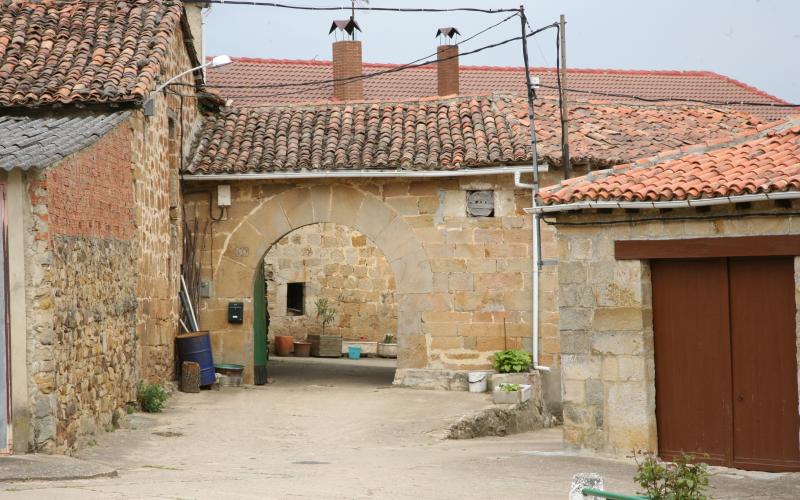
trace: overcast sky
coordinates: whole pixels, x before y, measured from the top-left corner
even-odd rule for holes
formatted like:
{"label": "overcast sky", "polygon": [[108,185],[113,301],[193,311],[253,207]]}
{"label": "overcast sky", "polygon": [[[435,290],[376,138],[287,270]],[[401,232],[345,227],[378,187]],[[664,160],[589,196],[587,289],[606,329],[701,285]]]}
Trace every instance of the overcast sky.
{"label": "overcast sky", "polygon": [[[794,103],[800,103],[800,0],[540,0],[523,2],[534,28],[557,21],[559,14],[566,14],[568,67],[579,68],[710,70],[732,77]],[[207,19],[206,32],[206,54],[289,59],[330,59],[332,36],[327,35],[331,20],[349,17],[345,12],[312,12],[250,6],[214,5]],[[457,26],[465,38],[502,19],[502,14],[449,13],[425,14],[378,13],[358,12],[356,18],[361,26],[365,62],[404,63],[432,53],[436,49],[435,30],[441,26]],[[519,0],[371,0],[371,6],[512,8],[519,5]],[[520,66],[522,62],[519,42],[460,59],[463,64]],[[555,65],[555,30],[539,34],[530,45],[534,65]],[[520,31],[518,20],[514,19],[466,44],[461,52],[518,35]],[[349,5],[349,0],[284,0],[290,4],[332,6]]]}

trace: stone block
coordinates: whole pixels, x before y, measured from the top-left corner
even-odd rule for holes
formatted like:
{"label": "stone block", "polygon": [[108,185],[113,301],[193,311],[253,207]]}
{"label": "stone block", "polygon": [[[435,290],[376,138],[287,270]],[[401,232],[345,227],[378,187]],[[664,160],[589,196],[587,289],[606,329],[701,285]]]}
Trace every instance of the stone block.
{"label": "stone block", "polygon": [[643,309],[631,307],[614,307],[612,308],[595,308],[592,320],[592,329],[596,331],[622,331],[626,330],[635,331],[640,331],[644,328],[642,310]]}
{"label": "stone block", "polygon": [[332,188],[331,221],[352,227],[360,211],[360,209],[365,197],[363,193],[351,187],[343,185],[334,185]]}
{"label": "stone block", "polygon": [[563,330],[584,331],[589,330],[591,326],[592,310],[587,308],[560,308],[559,313],[559,328]]}
{"label": "stone block", "polygon": [[601,376],[602,362],[600,357],[591,355],[568,355],[562,354],[561,359],[561,371],[563,380],[577,380],[584,381],[593,378],[599,379]]}
{"label": "stone block", "polygon": [[386,204],[374,196],[365,196],[358,213],[354,220],[350,222],[351,225],[369,237],[377,240],[378,237],[393,221],[398,216],[396,212],[388,208]]}
{"label": "stone block", "polygon": [[576,284],[585,284],[588,280],[588,267],[585,263],[560,260],[558,271],[559,282],[561,285]]}
{"label": "stone block", "polygon": [[592,350],[599,353],[615,355],[641,355],[644,351],[644,338],[641,334],[625,332],[594,332],[592,336]]}
{"label": "stone block", "polygon": [[332,194],[331,186],[325,185],[315,185],[310,188],[310,196],[314,219],[316,221],[331,221]]}

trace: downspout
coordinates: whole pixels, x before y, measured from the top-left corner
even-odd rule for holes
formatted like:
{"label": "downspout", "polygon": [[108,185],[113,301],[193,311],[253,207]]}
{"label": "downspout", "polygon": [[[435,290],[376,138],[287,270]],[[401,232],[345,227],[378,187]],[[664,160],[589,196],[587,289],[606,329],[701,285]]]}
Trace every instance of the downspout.
{"label": "downspout", "polygon": [[[539,322],[540,317],[539,298],[540,276],[542,265],[540,235],[539,213],[534,212],[532,219],[532,252],[533,256],[532,267],[532,279],[533,283],[532,302],[532,349],[533,365],[536,370],[546,371],[550,371],[550,368],[539,364]],[[514,183],[516,188],[532,189],[532,209],[536,208],[536,198],[538,191],[538,183],[532,184],[526,184],[521,182],[521,172],[514,172]],[[534,172],[534,179],[539,176]],[[538,170],[534,167],[534,171]]]}

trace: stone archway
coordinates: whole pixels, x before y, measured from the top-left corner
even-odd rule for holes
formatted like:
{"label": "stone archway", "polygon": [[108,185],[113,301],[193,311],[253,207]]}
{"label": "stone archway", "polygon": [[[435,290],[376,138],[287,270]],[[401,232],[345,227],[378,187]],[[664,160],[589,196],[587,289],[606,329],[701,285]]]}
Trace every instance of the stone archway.
{"label": "stone archway", "polygon": [[[240,363],[246,365],[245,380],[252,381],[252,293],[256,270],[269,248],[291,231],[310,224],[330,222],[350,227],[367,236],[384,254],[390,265],[396,281],[398,305],[398,368],[425,368],[428,364],[428,348],[425,334],[422,330],[422,313],[431,310],[430,294],[433,290],[433,275],[426,251],[412,229],[398,213],[384,203],[380,198],[347,185],[320,185],[289,189],[258,203],[247,213],[239,217],[229,234],[221,235],[221,249],[214,256],[213,296],[204,302],[200,317],[209,319],[203,323],[217,326],[212,330],[215,352],[222,361]],[[224,324],[218,319],[231,300],[245,302],[245,321],[242,325]]]}

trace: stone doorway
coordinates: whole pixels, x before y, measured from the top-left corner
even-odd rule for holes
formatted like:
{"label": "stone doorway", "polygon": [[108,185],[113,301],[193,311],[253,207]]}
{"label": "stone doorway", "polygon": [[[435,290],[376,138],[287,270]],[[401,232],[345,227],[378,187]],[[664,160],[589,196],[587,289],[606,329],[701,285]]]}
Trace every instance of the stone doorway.
{"label": "stone doorway", "polygon": [[275,335],[291,336],[297,341],[307,340],[309,335],[322,334],[322,325],[317,313],[318,300],[324,300],[335,312],[332,320],[325,328],[325,335],[340,337],[345,342],[360,342],[365,348],[365,355],[376,356],[377,344],[385,341],[388,334],[396,341],[398,318],[397,287],[395,277],[388,260],[379,247],[363,233],[346,225],[329,222],[305,225],[285,235],[266,251],[263,261],[266,290],[266,309],[269,315],[269,338],[272,349],[271,356],[275,355]]}
{"label": "stone doorway", "polygon": [[[351,185],[332,184],[307,187],[288,187],[268,197],[256,196],[247,200],[238,197],[230,220],[217,227],[214,238],[216,242],[211,253],[213,284],[211,295],[202,301],[199,320],[211,330],[215,362],[245,364],[244,383],[252,383],[254,362],[253,291],[259,269],[263,269],[262,260],[270,248],[295,230],[314,224],[334,223],[359,232],[378,248],[390,266],[396,287],[398,369],[426,368],[429,364],[429,347],[423,321],[423,314],[440,311],[443,305],[434,298],[432,266],[426,251],[412,228],[398,212],[380,198]],[[244,321],[238,324],[225,321],[229,303],[242,303],[244,307]],[[234,186],[233,192],[245,189]]]}

